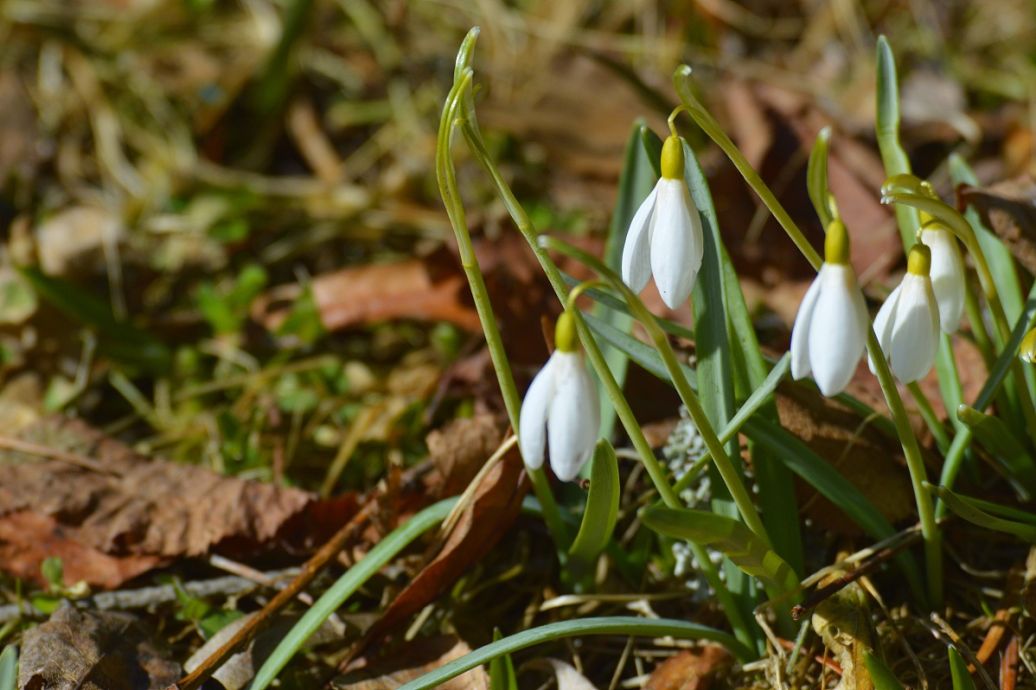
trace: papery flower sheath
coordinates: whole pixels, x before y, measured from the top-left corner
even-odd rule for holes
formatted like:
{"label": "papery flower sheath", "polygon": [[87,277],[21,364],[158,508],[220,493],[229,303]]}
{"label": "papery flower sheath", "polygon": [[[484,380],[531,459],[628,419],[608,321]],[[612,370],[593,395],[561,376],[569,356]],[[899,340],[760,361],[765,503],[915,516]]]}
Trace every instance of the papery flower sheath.
{"label": "papery flower sheath", "polygon": [[836,395],[845,389],[852,377],[866,345],[868,318],[865,301],[849,259],[850,250],[848,234],[843,223],[837,219],[829,225],[825,242],[825,261],[801,303],[793,326],[791,344],[791,369],[793,377],[797,379],[812,375],[822,393],[827,396]]}
{"label": "papery flower sheath", "polygon": [[[924,377],[933,366],[939,341],[940,315],[930,276],[932,265],[932,253],[925,244],[917,243],[912,247],[908,256],[908,270],[901,282],[888,297],[880,309],[874,321],[874,328],[883,353],[894,375],[903,383],[911,383]],[[870,369],[875,372],[874,362],[870,360]]]}
{"label": "papery flower sheath", "polygon": [[959,325],[965,304],[965,272],[963,260],[954,235],[948,230],[937,223],[930,222],[922,228],[921,241],[931,251],[931,263],[930,278],[939,310],[941,329],[948,334],[955,332]]}
{"label": "papery flower sheath", "polygon": [[555,351],[530,385],[522,405],[519,422],[519,444],[524,462],[531,469],[537,469],[543,465],[545,450],[549,449],[550,465],[558,479],[569,481],[575,478],[592,455],[599,435],[600,419],[599,404],[593,381],[580,351],[571,316],[566,312],[559,318],[556,328]]}
{"label": "papery flower sheath", "polygon": [[643,290],[652,274],[665,305],[675,309],[686,301],[691,292],[703,259],[703,233],[700,216],[684,180],[684,164],[683,143],[678,136],[669,136],[664,143],[661,156],[661,177],[635,214],[628,229],[622,257],[622,278],[635,293]]}

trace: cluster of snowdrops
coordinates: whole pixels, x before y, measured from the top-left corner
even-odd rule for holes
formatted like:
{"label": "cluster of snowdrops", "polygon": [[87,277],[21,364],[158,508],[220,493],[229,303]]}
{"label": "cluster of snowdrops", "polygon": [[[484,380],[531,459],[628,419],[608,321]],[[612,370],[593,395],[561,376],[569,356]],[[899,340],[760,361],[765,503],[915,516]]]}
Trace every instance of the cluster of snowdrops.
{"label": "cluster of snowdrops", "polygon": [[[905,384],[922,379],[932,368],[939,345],[940,332],[953,333],[959,325],[964,308],[966,287],[963,260],[954,234],[940,222],[924,215],[917,243],[908,251],[906,275],[880,307],[873,324],[884,357],[895,377]],[[845,391],[866,348],[870,322],[865,300],[850,260],[850,240],[844,223],[837,218],[828,223],[823,264],[800,305],[791,337],[791,371],[795,380],[811,376],[824,396],[833,396]],[[689,298],[702,264],[704,245],[702,223],[684,178],[684,157],[682,140],[674,133],[663,144],[660,165],[661,176],[632,219],[626,235],[622,258],[622,279],[635,293],[643,290],[652,276],[665,305],[675,309]],[[521,408],[519,443],[526,466],[536,470],[542,466],[548,448],[552,471],[562,480],[575,479],[594,452],[600,426],[597,397],[590,372],[583,361],[571,315],[565,311],[556,324],[555,351],[529,388]]]}

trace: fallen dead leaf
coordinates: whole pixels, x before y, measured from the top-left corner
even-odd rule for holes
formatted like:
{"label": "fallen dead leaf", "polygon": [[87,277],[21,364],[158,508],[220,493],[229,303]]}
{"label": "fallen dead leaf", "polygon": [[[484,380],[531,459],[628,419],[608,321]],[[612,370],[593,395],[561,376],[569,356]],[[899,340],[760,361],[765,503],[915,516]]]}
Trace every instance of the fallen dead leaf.
{"label": "fallen dead leaf", "polygon": [[962,187],[957,191],[959,204],[974,206],[982,216],[984,222],[1006,245],[1016,259],[1032,274],[1036,274],[1036,202],[1036,181],[1026,176],[996,184],[986,188]]}
{"label": "fallen dead leaf", "polygon": [[[913,495],[898,442],[887,437],[853,412],[834,401],[797,386],[783,385],[778,388],[777,404],[781,424],[792,434],[799,438],[821,457],[829,462],[873,503],[889,522],[894,524],[912,515]],[[841,510],[806,484],[800,483],[800,504],[803,513],[828,529],[839,534],[860,534],[860,529]]]}
{"label": "fallen dead leaf", "polygon": [[[298,490],[219,475],[203,468],[148,459],[79,421],[47,417],[25,431],[23,440],[92,459],[102,471],[56,459],[45,459],[13,451],[0,451],[0,536],[0,548],[9,557],[0,564],[4,569],[16,567],[20,575],[39,579],[38,564],[46,554],[37,538],[47,539],[71,560],[64,562],[68,585],[80,579],[108,588],[158,562],[175,557],[203,555],[216,548],[231,553],[253,550],[277,537],[286,523],[312,505],[313,496]],[[117,557],[121,562],[99,558],[99,553]],[[34,531],[29,533],[20,530],[29,524]]]}
{"label": "fallen dead leaf", "polygon": [[[421,638],[394,651],[388,664],[368,667],[362,671],[351,672],[333,680],[330,686],[336,690],[392,690],[470,652],[471,648],[463,641],[455,637]],[[442,690],[489,690],[489,680],[485,671],[479,667],[437,686]]]}
{"label": "fallen dead leaf", "polygon": [[432,479],[440,487],[441,495],[448,496],[459,494],[473,479],[485,461],[500,444],[502,435],[495,418],[488,414],[480,414],[473,417],[453,420],[442,429],[432,430],[426,440],[431,460],[438,475]]}
{"label": "fallen dead leaf", "polygon": [[[467,286],[464,276],[444,250],[424,258],[408,259],[391,263],[355,266],[315,277],[310,284],[314,300],[323,325],[329,331],[380,321],[403,318],[449,322],[473,333],[481,330],[477,313],[467,301]],[[270,330],[276,330],[288,315],[291,302],[302,294],[302,287],[296,283],[275,288],[256,300],[252,310],[253,318]]]}
{"label": "fallen dead leaf", "polygon": [[66,606],[57,610],[49,620],[25,633],[19,663],[18,686],[20,690],[133,690],[164,688],[178,679],[180,669],[177,663],[167,660],[135,617],[125,613],[84,611]]}
{"label": "fallen dead leaf", "polygon": [[717,676],[730,667],[734,660],[727,650],[717,645],[707,645],[697,649],[683,651],[668,659],[655,668],[645,686],[646,690],[710,690]]}
{"label": "fallen dead leaf", "polygon": [[367,646],[390,632],[437,597],[459,578],[472,564],[483,558],[504,534],[519,512],[523,498],[528,489],[528,481],[518,449],[515,445],[484,477],[476,490],[473,499],[447,536],[441,548],[432,559],[393,599],[379,620],[373,624],[348,658],[353,658]]}

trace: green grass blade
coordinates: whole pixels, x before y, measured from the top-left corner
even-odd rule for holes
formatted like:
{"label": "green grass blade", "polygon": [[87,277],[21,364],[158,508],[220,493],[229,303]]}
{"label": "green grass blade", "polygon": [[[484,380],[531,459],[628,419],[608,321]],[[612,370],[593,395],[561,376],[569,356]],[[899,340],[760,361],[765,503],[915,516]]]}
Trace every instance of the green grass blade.
{"label": "green grass blade", "polygon": [[[490,663],[490,690],[519,690],[516,673],[512,660],[509,654],[504,654],[493,659]],[[498,627],[494,631],[494,642],[500,641],[503,637]]]}
{"label": "green grass blade", "polygon": [[17,682],[18,654],[18,648],[14,645],[7,645],[0,655],[0,690],[16,690]]}
{"label": "green grass blade", "polygon": [[985,414],[967,405],[960,405],[957,412],[958,419],[969,427],[977,440],[991,453],[1003,469],[1007,478],[1023,495],[1024,500],[1036,497],[1036,464],[1025,446],[1002,420],[995,416]]}
{"label": "green grass blade", "polygon": [[826,229],[834,219],[830,203],[830,194],[828,186],[828,145],[831,131],[829,127],[823,127],[818,134],[809,157],[807,169],[807,190],[811,201],[820,220],[822,227]]}
{"label": "green grass blade", "polygon": [[304,644],[324,622],[360,587],[403,549],[425,532],[442,522],[456,503],[457,498],[449,498],[438,502],[422,510],[377,543],[364,557],[341,576],[310,608],[281,641],[259,669],[249,690],[265,690]]}
{"label": "green grass blade", "polygon": [[669,508],[661,505],[653,505],[642,510],[640,516],[644,524],[651,529],[669,537],[690,541],[717,549],[748,575],[757,578],[778,597],[796,598],[799,591],[798,577],[788,564],[740,521],[714,513],[698,510]]}
{"label": "green grass blade", "polygon": [[902,685],[891,671],[879,657],[870,651],[864,652],[864,663],[874,685],[875,690],[904,690]]}
{"label": "green grass blade", "polygon": [[926,487],[943,501],[954,514],[961,518],[978,526],[995,531],[1011,534],[1030,543],[1036,543],[1036,525],[1029,523],[1018,522],[997,517],[983,510],[978,506],[974,500],[945,488],[926,483]]}
{"label": "green grass blade", "polygon": [[679,639],[692,639],[713,641],[725,646],[742,662],[756,658],[754,652],[739,642],[728,633],[698,624],[679,620],[663,619],[648,619],[632,617],[599,617],[557,622],[523,631],[486,645],[429,673],[402,686],[399,690],[430,690],[463,673],[486,663],[499,656],[560,639],[596,635],[659,637],[670,636]]}
{"label": "green grass blade", "polygon": [[[626,145],[624,161],[619,180],[618,194],[604,248],[604,263],[615,271],[621,270],[621,260],[627,232],[633,217],[642,202],[652,190],[657,179],[656,163],[652,162],[641,143],[645,126],[639,121],[634,125]],[[610,370],[620,386],[624,383],[629,360],[622,351],[611,347],[604,347],[603,352]],[[601,402],[601,437],[611,438],[616,419],[615,411],[603,388],[599,393]],[[602,306],[596,306],[594,312],[597,317],[610,321],[616,328],[627,332],[631,331],[634,320],[627,314],[606,309]]]}
{"label": "green grass blade", "polygon": [[603,439],[598,442],[592,461],[589,491],[580,529],[570,550],[570,565],[576,569],[589,569],[596,558],[608,543],[617,520],[620,495],[620,482],[617,457],[610,443]]}
{"label": "green grass blade", "polygon": [[968,666],[956,648],[949,646],[947,649],[948,657],[951,673],[952,686],[953,690],[976,690],[975,684],[968,670]]}

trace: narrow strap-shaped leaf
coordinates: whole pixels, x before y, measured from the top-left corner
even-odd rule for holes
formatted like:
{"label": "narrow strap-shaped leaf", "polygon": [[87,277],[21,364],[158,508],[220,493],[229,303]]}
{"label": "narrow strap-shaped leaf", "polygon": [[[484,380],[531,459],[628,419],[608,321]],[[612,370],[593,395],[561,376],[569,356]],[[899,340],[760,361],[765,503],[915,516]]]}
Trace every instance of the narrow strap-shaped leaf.
{"label": "narrow strap-shaped leaf", "polygon": [[[516,672],[511,658],[509,654],[504,654],[494,658],[490,663],[490,690],[518,690],[518,686]],[[494,642],[499,641],[503,636],[498,627],[494,631]]]}
{"label": "narrow strap-shaped leaf", "polygon": [[904,690],[903,686],[879,656],[870,651],[864,652],[864,663],[874,685],[875,690]]}
{"label": "narrow strap-shaped leaf", "polygon": [[954,514],[963,519],[978,526],[995,531],[1011,534],[1031,543],[1036,543],[1036,525],[1029,523],[1018,522],[997,517],[983,510],[970,498],[952,491],[944,487],[936,486],[926,482],[925,487],[941,499]]}
{"label": "narrow strap-shaped leaf", "polygon": [[464,656],[449,662],[429,673],[402,686],[399,690],[428,690],[439,686],[448,680],[485,663],[498,656],[559,639],[596,635],[659,637],[669,636],[680,639],[699,639],[712,641],[724,645],[741,661],[747,661],[756,657],[752,651],[728,633],[699,624],[669,619],[650,619],[631,617],[599,617],[557,622],[522,631],[479,648]]}
{"label": "narrow strap-shaped leaf", "polygon": [[17,684],[18,650],[15,645],[8,645],[0,655],[0,690],[15,690]]}
{"label": "narrow strap-shaped leaf", "polygon": [[968,665],[955,647],[949,646],[947,650],[953,690],[976,690],[975,684],[968,670]]}
{"label": "narrow strap-shaped leaf", "polygon": [[573,567],[582,568],[588,567],[608,543],[617,520],[620,494],[620,484],[617,458],[611,444],[603,438],[597,444],[592,462],[589,491],[580,529],[570,550],[570,563]]}
{"label": "narrow strap-shaped leaf", "polygon": [[1023,498],[1030,499],[1036,496],[1036,463],[1024,445],[1004,422],[996,416],[985,414],[967,405],[960,405],[957,410],[957,418],[971,429],[975,437],[994,457],[1003,468],[1006,478],[1023,494]]}
{"label": "narrow strap-shaped leaf", "polygon": [[[651,191],[657,179],[657,172],[641,142],[645,127],[642,121],[638,121],[634,125],[626,146],[623,166],[620,174],[617,198],[605,243],[604,264],[619,272],[626,235],[633,217],[642,202]],[[603,352],[609,368],[619,385],[623,386],[629,359],[621,350],[611,347],[604,347]],[[608,321],[621,331],[630,332],[634,320],[629,315],[599,306],[595,308],[595,315]],[[615,411],[605,391],[601,388],[601,436],[606,439],[611,437],[615,421]]]}
{"label": "narrow strap-shaped leaf", "polygon": [[714,513],[699,510],[670,508],[662,505],[652,505],[641,511],[640,518],[646,526],[666,536],[682,539],[709,546],[721,552],[746,573],[762,581],[766,587],[779,595],[796,596],[799,590],[798,577],[787,563],[740,521]]}

